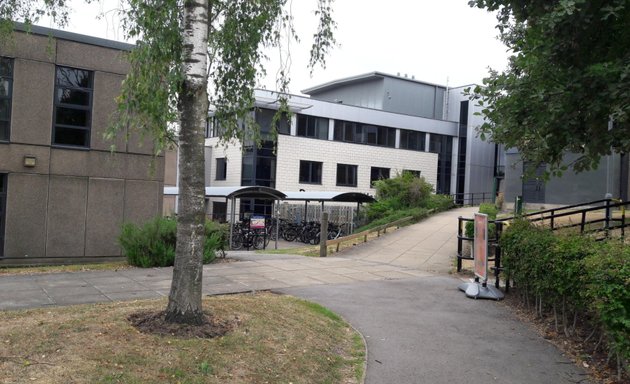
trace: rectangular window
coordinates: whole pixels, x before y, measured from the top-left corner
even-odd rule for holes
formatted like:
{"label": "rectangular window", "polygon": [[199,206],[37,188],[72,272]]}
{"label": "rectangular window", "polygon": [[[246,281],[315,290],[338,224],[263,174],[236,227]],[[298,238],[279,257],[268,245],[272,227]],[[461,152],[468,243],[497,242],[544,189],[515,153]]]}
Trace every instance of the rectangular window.
{"label": "rectangular window", "polygon": [[337,186],[346,186],[357,187],[357,165],[337,164]]}
{"label": "rectangular window", "polygon": [[226,180],[227,168],[227,163],[225,158],[217,158],[216,161],[216,180]]}
{"label": "rectangular window", "polygon": [[0,57],[0,141],[9,141],[10,135],[11,110],[13,74],[13,60],[5,57]]}
{"label": "rectangular window", "polygon": [[403,173],[409,173],[413,175],[415,177],[420,177],[421,175],[421,171],[417,170],[409,170],[405,169],[404,168]]}
{"label": "rectangular window", "polygon": [[65,67],[56,67],[56,73],[54,103],[55,107],[53,121],[54,119],[52,144],[59,145],[81,147],[89,147],[90,143],[91,118],[92,108],[93,86],[93,72]]}
{"label": "rectangular window", "polygon": [[378,146],[395,147],[395,141],[396,129],[392,128],[359,123],[335,120],[333,140],[340,141]]}
{"label": "rectangular window", "polygon": [[323,164],[322,162],[308,161],[301,160],[300,163],[299,183],[316,184],[322,184],[322,170]]}
{"label": "rectangular window", "polygon": [[276,118],[277,111],[269,109],[256,109],[255,114],[255,119],[257,124],[259,125],[260,131],[264,138],[268,134],[272,132],[272,126],[274,119],[278,119],[275,123],[276,130],[280,134],[290,134],[290,121],[287,115],[283,115]]}
{"label": "rectangular window", "polygon": [[324,140],[328,139],[329,123],[328,119],[319,117],[303,115],[298,115],[297,120],[297,136],[315,138]]}
{"label": "rectangular window", "polygon": [[374,182],[383,179],[388,179],[390,176],[390,169],[388,168],[375,167],[371,167],[370,187],[374,187]]}
{"label": "rectangular window", "polygon": [[401,128],[400,141],[400,148],[419,151],[424,151],[425,149],[426,134],[424,132],[420,132],[402,129]]}

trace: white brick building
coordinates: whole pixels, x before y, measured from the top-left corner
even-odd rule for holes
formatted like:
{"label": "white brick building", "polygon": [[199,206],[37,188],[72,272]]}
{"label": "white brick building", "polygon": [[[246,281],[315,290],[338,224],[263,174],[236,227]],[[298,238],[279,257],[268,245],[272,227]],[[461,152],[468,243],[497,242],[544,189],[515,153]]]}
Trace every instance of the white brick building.
{"label": "white brick building", "polygon": [[[305,90],[311,97],[290,95],[288,103],[292,113],[290,124],[285,121],[277,127],[279,133],[274,143],[271,133],[271,121],[278,107],[278,94],[270,91],[256,90],[256,108],[252,113],[261,130],[263,141],[261,147],[234,142],[226,146],[215,135],[215,127],[209,126],[206,142],[206,186],[250,186],[255,185],[272,187],[284,192],[305,191],[336,191],[375,194],[372,184],[376,179],[393,177],[404,171],[411,171],[424,177],[438,193],[463,195],[469,193],[487,192],[489,197],[495,181],[496,156],[495,145],[478,139],[474,129],[480,122],[468,100],[463,94],[463,87],[451,89],[406,78],[375,72],[325,84]],[[241,201],[239,212],[270,214],[270,202],[256,201]],[[207,212],[219,219],[224,219],[227,209],[224,199],[211,199]]]}

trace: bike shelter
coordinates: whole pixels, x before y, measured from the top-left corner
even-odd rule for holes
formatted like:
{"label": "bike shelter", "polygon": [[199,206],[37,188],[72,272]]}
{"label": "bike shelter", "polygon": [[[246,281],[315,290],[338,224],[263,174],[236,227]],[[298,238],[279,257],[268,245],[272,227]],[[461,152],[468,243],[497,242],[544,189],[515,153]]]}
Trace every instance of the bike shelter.
{"label": "bike shelter", "polygon": [[[287,201],[305,201],[305,214],[306,216],[309,202],[321,202],[323,212],[325,202],[352,202],[357,203],[357,215],[362,204],[376,201],[373,196],[364,193],[354,192],[305,191],[293,192],[283,192],[271,187],[259,186],[237,186],[233,187],[205,187],[205,198],[216,198],[221,197],[226,199],[226,203],[230,201],[230,223],[235,223],[236,203],[236,198],[274,200],[274,211],[276,206],[280,200]],[[179,191],[177,187],[164,187],[164,195],[177,195]],[[233,225],[230,225],[230,246],[233,236]],[[277,248],[277,235],[275,247]]]}

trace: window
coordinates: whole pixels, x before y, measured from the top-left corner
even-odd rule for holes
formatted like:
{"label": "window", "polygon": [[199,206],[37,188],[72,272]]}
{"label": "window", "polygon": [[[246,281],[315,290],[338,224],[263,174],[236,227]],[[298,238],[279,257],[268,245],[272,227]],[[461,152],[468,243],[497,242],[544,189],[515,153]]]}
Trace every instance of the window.
{"label": "window", "polygon": [[54,104],[55,104],[53,134],[52,143],[58,145],[63,145],[81,147],[89,147],[90,139],[92,98],[93,92],[93,72],[65,67],[56,67],[55,93]]}
{"label": "window", "polygon": [[321,184],[322,180],[322,162],[308,161],[301,160],[300,165],[299,182],[302,183],[317,184]]}
{"label": "window", "polygon": [[337,164],[337,186],[346,186],[357,187],[357,165]]}
{"label": "window", "polygon": [[403,129],[401,129],[400,138],[400,148],[419,151],[424,151],[425,149],[426,134],[424,132],[420,132]]}
{"label": "window", "polygon": [[226,180],[227,168],[227,163],[225,158],[217,158],[216,161],[216,180]]}
{"label": "window", "polygon": [[334,133],[333,137],[335,141],[340,141],[372,145],[378,146],[395,147],[395,143],[396,129],[380,126],[336,120],[334,127]]}
{"label": "window", "polygon": [[[263,136],[268,133],[272,132],[272,125],[274,118],[276,118],[277,111],[269,109],[256,109],[255,116],[256,123],[259,125],[260,131]],[[275,123],[276,129],[279,134],[290,134],[290,121],[287,116],[283,114]]]}
{"label": "window", "polygon": [[390,176],[390,169],[388,168],[375,167],[371,167],[370,186],[372,187],[374,186],[374,182],[383,179],[388,179]]}
{"label": "window", "polygon": [[404,168],[403,173],[409,173],[413,175],[415,177],[420,177],[421,175],[421,171],[415,170],[409,170],[405,169]]}
{"label": "window", "polygon": [[328,119],[319,117],[303,115],[298,115],[297,122],[297,136],[307,137],[328,140],[329,123]]}
{"label": "window", "polygon": [[0,57],[0,141],[8,141],[10,137],[11,106],[12,92],[13,68],[13,60],[8,58]]}

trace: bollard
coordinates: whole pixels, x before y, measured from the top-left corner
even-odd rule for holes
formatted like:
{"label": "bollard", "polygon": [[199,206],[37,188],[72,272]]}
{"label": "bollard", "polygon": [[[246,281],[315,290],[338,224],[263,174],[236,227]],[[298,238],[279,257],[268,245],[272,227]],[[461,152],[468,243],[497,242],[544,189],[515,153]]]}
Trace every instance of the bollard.
{"label": "bollard", "polygon": [[327,212],[323,212],[322,215],[321,219],[320,234],[320,257],[326,257],[327,255],[327,248],[328,226],[328,218],[329,214]]}

